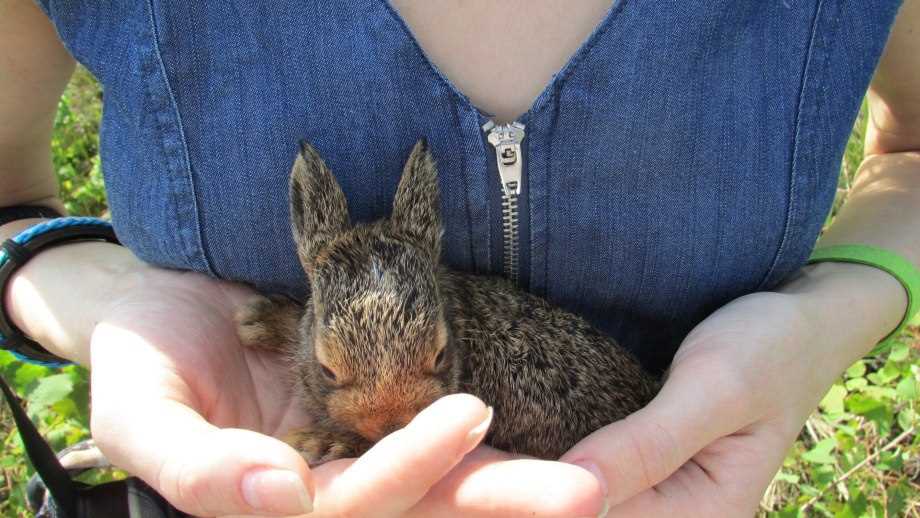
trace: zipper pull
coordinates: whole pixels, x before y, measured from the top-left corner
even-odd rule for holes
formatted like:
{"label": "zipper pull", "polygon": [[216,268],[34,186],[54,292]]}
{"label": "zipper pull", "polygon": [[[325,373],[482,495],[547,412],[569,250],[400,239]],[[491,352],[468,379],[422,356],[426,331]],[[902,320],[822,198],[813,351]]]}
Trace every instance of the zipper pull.
{"label": "zipper pull", "polygon": [[522,167],[521,144],[525,136],[525,126],[517,122],[501,125],[497,125],[490,120],[481,128],[488,134],[487,138],[489,142],[495,148],[499,174],[504,194],[509,197],[519,195],[521,190]]}

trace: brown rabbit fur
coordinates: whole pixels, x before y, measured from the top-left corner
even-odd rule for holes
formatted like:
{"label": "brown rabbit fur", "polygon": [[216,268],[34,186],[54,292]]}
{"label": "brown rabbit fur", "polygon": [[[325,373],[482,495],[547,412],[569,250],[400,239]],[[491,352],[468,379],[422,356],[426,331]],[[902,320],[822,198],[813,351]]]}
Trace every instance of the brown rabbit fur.
{"label": "brown rabbit fur", "polygon": [[313,148],[304,143],[290,176],[291,222],[300,260],[309,278],[312,294],[304,309],[283,297],[259,298],[239,315],[239,335],[246,346],[275,349],[291,356],[295,387],[312,419],[311,428],[293,433],[289,441],[312,464],[359,455],[385,435],[407,424],[419,411],[443,395],[459,392],[472,393],[494,408],[494,417],[485,442],[496,448],[543,458],[557,458],[588,434],[643,407],[656,394],[660,382],[645,371],[629,352],[579,318],[517,288],[505,279],[456,272],[439,265],[441,229],[439,191],[435,164],[423,141],[415,146],[404,168],[390,218],[364,225],[351,225],[345,198],[333,175]]}

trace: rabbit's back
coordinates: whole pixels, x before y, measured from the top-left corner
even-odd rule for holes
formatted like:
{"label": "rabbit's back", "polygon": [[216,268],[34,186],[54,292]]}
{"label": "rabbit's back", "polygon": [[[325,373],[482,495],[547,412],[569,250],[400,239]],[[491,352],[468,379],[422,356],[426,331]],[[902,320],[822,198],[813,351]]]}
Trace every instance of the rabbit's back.
{"label": "rabbit's back", "polygon": [[462,389],[478,396],[495,409],[495,419],[486,441],[495,448],[546,458],[557,458],[588,434],[641,408],[653,398],[659,387],[659,381],[644,370],[632,354],[578,316],[549,304],[544,300],[516,288],[504,279],[465,274],[444,269],[439,275],[440,287],[456,347],[462,351]]}

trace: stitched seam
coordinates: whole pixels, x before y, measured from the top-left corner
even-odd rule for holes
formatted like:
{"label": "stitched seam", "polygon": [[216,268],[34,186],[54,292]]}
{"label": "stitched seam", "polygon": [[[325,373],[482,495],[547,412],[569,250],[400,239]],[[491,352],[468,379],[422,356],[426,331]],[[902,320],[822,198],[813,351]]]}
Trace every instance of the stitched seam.
{"label": "stitched seam", "polygon": [[520,117],[521,121],[528,120],[538,114],[556,98],[566,82],[586,59],[589,54],[613,24],[614,19],[619,17],[620,13],[624,9],[629,0],[616,0],[606,13],[603,20],[588,37],[582,45],[557,74],[550,80],[549,89],[541,93],[530,110]]}
{"label": "stitched seam", "polygon": [[[551,222],[550,220],[551,194],[550,187],[555,177],[554,175],[555,169],[552,161],[552,157],[556,156],[555,152],[556,136],[558,125],[559,116],[558,107],[553,117],[553,124],[549,124],[549,129],[546,141],[549,154],[545,159],[546,163],[544,178],[545,183],[543,200],[544,238],[544,244],[542,252],[542,270],[541,289],[537,291],[539,295],[546,298],[548,293],[549,265],[549,255],[551,248],[551,233],[549,230]],[[531,255],[531,268],[533,273],[533,259],[534,253],[532,248]]]}
{"label": "stitched seam", "polygon": [[396,23],[420,57],[423,65],[436,80],[444,86],[451,95],[461,102],[468,105],[479,113],[468,97],[458,90],[434,64],[428,57],[402,17],[397,13],[388,0],[377,0],[383,6],[390,19]]}
{"label": "stitched seam", "polygon": [[[464,212],[466,219],[466,223],[468,244],[469,262],[472,270],[478,270],[477,262],[475,253],[473,220],[471,210],[469,179],[468,174],[472,170],[469,164],[469,154],[465,151],[459,155],[462,162],[462,180],[464,191]],[[457,120],[457,127],[462,130],[463,126],[462,115],[459,110],[459,106],[453,105],[452,111]]]}
{"label": "stitched seam", "polygon": [[[55,26],[56,33],[57,32],[56,21],[53,16],[52,11],[52,7],[49,0],[34,0],[34,4],[38,6]],[[61,35],[58,33],[59,39]],[[60,39],[63,41],[63,38]]]}
{"label": "stitched seam", "polygon": [[[535,229],[534,222],[539,217],[535,212],[537,204],[534,203],[533,195],[531,187],[532,178],[529,172],[531,160],[522,164],[526,169],[523,178],[526,178],[528,183],[528,210],[529,250],[529,269],[526,281],[527,290],[533,292],[534,290],[535,278],[538,274],[534,266],[535,250]],[[526,152],[528,156],[533,157],[532,147],[528,141]],[[545,218],[543,223],[546,224]],[[543,251],[545,254],[545,246]]]}
{"label": "stitched seam", "polygon": [[191,162],[181,114],[176,101],[165,66],[160,47],[160,38],[158,25],[155,14],[155,7],[152,0],[148,0],[148,16],[153,38],[153,48],[169,101],[175,117],[185,165],[186,181],[190,191],[197,242],[198,248],[204,260],[204,265],[210,275],[216,276],[211,259],[204,246],[204,240],[201,228],[199,207],[196,187],[191,166]]}
{"label": "stitched seam", "polygon": [[785,254],[793,227],[792,223],[797,215],[796,197],[797,193],[796,174],[800,152],[803,113],[806,107],[804,103],[806,96],[806,90],[809,84],[813,67],[812,59],[814,55],[820,18],[824,0],[819,0],[814,14],[802,76],[802,80],[799,91],[797,107],[795,117],[795,129],[793,140],[792,160],[789,169],[789,181],[788,202],[782,237],[770,267],[755,291],[760,291],[767,286],[777,269]]}

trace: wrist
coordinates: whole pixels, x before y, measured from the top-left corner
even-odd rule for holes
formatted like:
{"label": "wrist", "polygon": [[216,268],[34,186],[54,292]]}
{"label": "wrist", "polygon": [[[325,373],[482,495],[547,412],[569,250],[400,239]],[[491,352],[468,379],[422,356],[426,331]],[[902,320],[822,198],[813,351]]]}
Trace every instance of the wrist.
{"label": "wrist", "polygon": [[[66,208],[58,197],[47,197],[12,206],[0,206],[0,242],[13,237],[22,231],[32,226],[47,220],[47,218],[62,216],[67,214]],[[35,213],[40,212],[41,216]]]}
{"label": "wrist", "polygon": [[68,243],[41,251],[13,274],[4,294],[4,305],[12,323],[26,335],[57,356],[88,365],[89,355],[89,340],[93,329],[111,300],[132,281],[136,273],[148,267],[124,247],[104,242],[78,242]]}
{"label": "wrist", "polygon": [[0,225],[0,242],[4,241],[15,236],[28,228],[47,220],[48,219],[34,218],[26,218],[24,219],[20,219],[4,224]]}
{"label": "wrist", "polygon": [[864,356],[901,323],[907,309],[907,296],[903,287],[895,277],[878,268],[859,264],[836,262],[821,262],[803,267],[796,276],[775,290],[795,297],[807,318],[817,326],[832,350],[833,355],[841,359],[845,368],[851,363]]}

